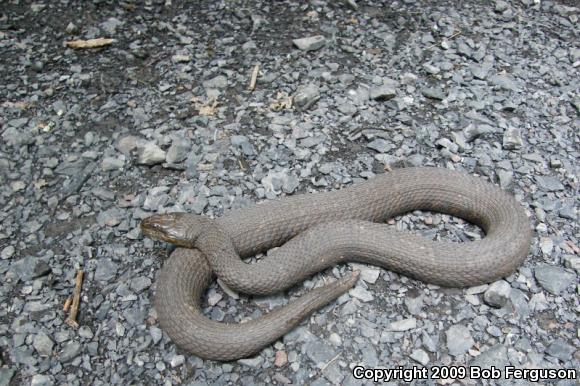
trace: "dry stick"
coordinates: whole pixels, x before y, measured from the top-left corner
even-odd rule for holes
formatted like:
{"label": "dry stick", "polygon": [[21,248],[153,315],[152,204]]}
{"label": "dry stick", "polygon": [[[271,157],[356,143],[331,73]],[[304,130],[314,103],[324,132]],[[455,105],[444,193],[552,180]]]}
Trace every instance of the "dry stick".
{"label": "dry stick", "polygon": [[[459,31],[453,34],[453,35],[449,37],[449,40],[453,39],[458,36],[463,32],[461,31]],[[436,46],[438,45],[436,44],[441,44],[441,42],[437,43],[436,43],[429,46],[424,50],[426,50],[430,49]]]}
{"label": "dry stick", "polygon": [[252,91],[255,89],[258,75],[259,70],[260,66],[258,63],[254,68],[252,73],[250,81],[249,90]]}
{"label": "dry stick", "polygon": [[322,367],[320,371],[322,372],[331,364],[339,358],[339,357],[342,353],[342,351],[341,351],[334,357]]}
{"label": "dry stick", "polygon": [[72,301],[72,297],[68,297],[65,302],[63,306],[63,311],[67,313],[71,305]]}
{"label": "dry stick", "polygon": [[80,298],[81,288],[83,276],[83,270],[79,270],[77,271],[75,287],[73,294],[73,298],[71,310],[69,316],[66,321],[68,325],[74,328],[78,328],[78,324],[76,320],[80,303]]}
{"label": "dry stick", "polygon": [[98,38],[96,39],[68,41],[65,42],[67,47],[77,49],[94,48],[98,48],[106,46],[111,44],[115,42],[115,39]]}

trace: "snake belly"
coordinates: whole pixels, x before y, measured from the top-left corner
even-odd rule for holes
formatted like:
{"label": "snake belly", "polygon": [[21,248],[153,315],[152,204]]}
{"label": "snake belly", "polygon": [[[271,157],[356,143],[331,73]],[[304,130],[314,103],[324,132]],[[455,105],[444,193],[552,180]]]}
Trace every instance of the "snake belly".
{"label": "snake belly", "polygon": [[[316,307],[305,308],[301,305],[292,310],[292,303],[249,323],[230,325],[210,321],[201,314],[199,302],[213,272],[233,289],[250,294],[269,294],[289,287],[316,272],[342,261],[357,261],[376,265],[427,282],[446,286],[463,287],[487,283],[509,275],[523,262],[529,251],[531,239],[530,223],[523,208],[512,196],[481,178],[446,169],[432,168],[407,168],[396,170],[344,189],[325,193],[298,195],[230,212],[215,220],[189,214],[152,216],[141,224],[146,234],[152,225],[159,225],[177,236],[159,238],[198,249],[178,249],[166,263],[158,279],[156,302],[160,324],[176,344],[204,358],[231,360],[255,353],[290,330]],[[382,223],[390,218],[415,210],[425,210],[441,212],[465,219],[479,226],[485,233],[484,239],[465,243],[435,242],[404,232],[393,231]],[[329,288],[321,287],[313,295],[320,308],[355,284],[351,276],[331,284]],[[245,264],[239,259],[283,245],[256,264]],[[313,304],[308,294],[294,302]],[[279,317],[283,313],[290,323]],[[252,322],[260,326],[252,330]],[[183,232],[172,232],[179,227]]]}

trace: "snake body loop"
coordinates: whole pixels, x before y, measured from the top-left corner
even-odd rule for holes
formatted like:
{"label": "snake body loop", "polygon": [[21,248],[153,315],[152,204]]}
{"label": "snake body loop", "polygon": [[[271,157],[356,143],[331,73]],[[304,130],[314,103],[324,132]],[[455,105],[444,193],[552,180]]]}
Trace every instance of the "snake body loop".
{"label": "snake body loop", "polygon": [[[427,282],[446,286],[465,287],[493,281],[511,274],[524,260],[530,248],[531,232],[529,221],[523,209],[513,197],[483,179],[444,169],[428,168],[407,168],[394,171],[342,190],[317,194],[298,195],[230,212],[214,221],[201,216],[178,213],[153,216],[143,221],[141,225],[144,234],[191,249],[177,249],[165,264],[159,276],[155,303],[161,325],[176,344],[204,358],[230,360],[253,354],[285,334],[311,312],[336,298],[355,283],[357,275],[351,275],[309,293],[289,304],[251,322],[234,325],[214,322],[203,316],[200,309],[200,301],[213,272],[230,287],[241,292],[262,295],[286,289],[315,273],[342,261],[358,261],[383,267]],[[486,236],[481,240],[464,243],[434,242],[418,236],[392,230],[381,223],[390,218],[414,210],[427,210],[440,212],[463,218],[481,227]],[[239,259],[283,245],[255,264],[246,264]]]}

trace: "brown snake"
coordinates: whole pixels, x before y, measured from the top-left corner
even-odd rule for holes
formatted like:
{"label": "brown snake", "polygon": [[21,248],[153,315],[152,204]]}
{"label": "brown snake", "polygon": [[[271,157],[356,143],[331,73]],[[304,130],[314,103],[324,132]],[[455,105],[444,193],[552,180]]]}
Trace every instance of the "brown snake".
{"label": "brown snake", "polygon": [[[254,354],[292,329],[305,317],[342,294],[355,284],[358,274],[354,273],[310,292],[287,305],[246,323],[229,324],[212,321],[202,314],[200,302],[214,273],[232,289],[251,294],[269,294],[289,287],[311,275],[339,262],[356,261],[379,266],[427,282],[444,286],[465,287],[491,282],[511,274],[527,256],[531,241],[530,223],[523,208],[512,196],[482,179],[451,170],[435,168],[407,168],[397,170],[341,190],[317,194],[298,195],[229,212],[214,221],[205,217],[182,213],[155,215],[142,221],[141,228],[144,234],[185,247],[177,249],[165,263],[158,277],[155,304],[161,325],[175,343],[190,352],[204,358],[220,360],[232,360]],[[393,230],[381,223],[391,218],[415,210],[437,211],[462,218],[480,227],[486,235],[483,239],[466,243],[434,242],[419,236]],[[283,245],[255,264],[247,264],[239,259]]]}

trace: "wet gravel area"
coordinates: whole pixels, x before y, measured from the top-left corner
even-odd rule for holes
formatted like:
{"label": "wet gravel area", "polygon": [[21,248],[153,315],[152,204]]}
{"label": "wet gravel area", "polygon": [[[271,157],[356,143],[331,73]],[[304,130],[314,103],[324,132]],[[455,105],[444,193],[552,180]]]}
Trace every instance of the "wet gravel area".
{"label": "wet gravel area", "polygon": [[[0,1],[0,349],[0,385],[98,385],[121,384],[254,385],[279,384],[343,385],[374,384],[352,376],[354,367],[515,366],[519,368],[580,369],[579,280],[580,230],[578,225],[580,136],[580,40],[578,36],[579,8],[571,1],[517,0],[475,1],[259,1],[81,1]],[[518,271],[501,281],[469,289],[440,288],[373,267],[356,264],[335,267],[313,277],[289,292],[298,295],[355,267],[363,273],[355,288],[303,322],[301,326],[254,357],[228,363],[207,361],[179,350],[160,329],[152,303],[156,275],[171,247],[141,236],[138,222],[154,213],[184,211],[216,217],[229,210],[288,195],[338,189],[402,166],[434,166],[479,175],[513,194],[528,212],[534,232],[530,255]],[[452,216],[416,211],[389,221],[390,226],[435,240],[466,242],[483,237],[480,229]],[[229,294],[213,283],[203,307],[211,319],[234,323],[263,314],[288,302],[288,293],[258,299]],[[78,269],[84,271],[77,328],[69,326],[63,305],[73,293]],[[529,380],[480,380],[447,378],[415,381],[416,385],[537,384]],[[69,48],[66,41],[113,38],[106,46],[84,49]],[[539,384],[575,385],[578,380],[549,380]]]}

